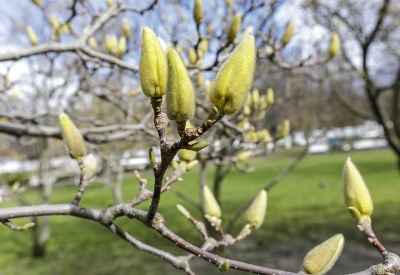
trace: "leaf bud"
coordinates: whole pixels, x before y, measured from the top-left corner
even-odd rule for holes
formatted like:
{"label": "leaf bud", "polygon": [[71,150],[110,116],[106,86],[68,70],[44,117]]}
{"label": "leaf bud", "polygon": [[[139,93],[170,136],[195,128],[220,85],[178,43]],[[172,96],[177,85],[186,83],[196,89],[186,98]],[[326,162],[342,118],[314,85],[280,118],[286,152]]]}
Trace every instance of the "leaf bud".
{"label": "leaf bud", "polygon": [[141,49],[139,70],[140,80],[143,92],[147,97],[158,98],[162,97],[165,93],[167,82],[168,69],[166,56],[164,51],[157,37],[153,31],[149,27],[144,27],[142,32],[142,36]]}
{"label": "leaf bud", "polygon": [[23,231],[28,230],[36,225],[35,224],[34,222],[29,222],[25,224],[26,225],[21,226],[21,228]]}
{"label": "leaf bud", "polygon": [[254,36],[250,35],[244,39],[236,48],[228,59],[223,65],[216,77],[214,81],[212,89],[209,95],[211,102],[217,107],[220,112],[227,114],[232,114],[239,110],[248,94],[253,81],[253,77],[255,66],[256,55],[255,46],[255,41]]}
{"label": "leaf bud", "polygon": [[121,27],[122,34],[125,36],[123,37],[130,38],[131,34],[131,31],[129,22],[127,18],[125,16],[122,20]]}
{"label": "leaf bud", "polygon": [[340,43],[340,39],[339,35],[335,32],[334,31],[331,35],[330,41],[329,52],[329,58],[332,58],[336,56],[339,51],[341,46]]}
{"label": "leaf bud", "polygon": [[83,138],[81,134],[74,124],[66,114],[63,113],[59,115],[59,120],[61,127],[63,138],[65,143],[69,150],[70,156],[80,161],[85,154],[86,152],[86,149]]}
{"label": "leaf bud", "polygon": [[156,158],[154,150],[151,146],[149,149],[149,160],[152,165],[155,165],[156,163]]}
{"label": "leaf bud", "polygon": [[308,252],[304,259],[302,268],[301,273],[308,274],[317,275],[322,275],[328,272],[333,266],[337,260],[341,253],[344,245],[344,238],[342,234],[337,234],[322,243],[318,245]]}
{"label": "leaf bud", "polygon": [[294,24],[291,20],[287,25],[283,36],[282,43],[283,41],[283,46],[286,46],[290,41],[292,37],[294,28]]}
{"label": "leaf bud", "polygon": [[255,198],[249,207],[245,215],[246,223],[250,225],[250,229],[253,230],[260,228],[263,223],[266,214],[267,204],[267,193],[265,190],[261,190]]}
{"label": "leaf bud", "polygon": [[211,218],[220,218],[221,216],[221,209],[214,195],[211,191],[207,185],[204,185],[202,194],[203,202],[203,213]]}
{"label": "leaf bud", "polygon": [[192,161],[196,158],[196,154],[197,155],[195,151],[188,150],[184,149],[180,149],[178,152],[178,156],[181,161],[184,161],[188,163]]}
{"label": "leaf bud", "polygon": [[343,178],[344,194],[345,204],[349,212],[357,221],[364,220],[370,223],[370,216],[373,211],[373,203],[368,189],[359,171],[349,157],[344,165],[343,174]]}
{"label": "leaf bud", "polygon": [[203,20],[204,14],[202,2],[202,0],[195,0],[195,3],[193,13],[193,17],[197,25],[200,25]]}
{"label": "leaf bud", "polygon": [[230,25],[227,36],[227,41],[229,44],[234,42],[235,39],[237,35],[240,30],[242,22],[242,19],[239,13],[236,13]]}
{"label": "leaf bud", "polygon": [[28,35],[29,40],[31,44],[32,45],[34,46],[38,44],[38,39],[32,27],[31,26],[27,26],[26,29],[26,31]]}
{"label": "leaf bud", "polygon": [[179,123],[185,122],[193,117],[195,112],[195,99],[193,85],[185,67],[181,59],[176,51],[172,49],[170,49],[167,54],[168,66],[168,78],[166,94],[166,103],[167,115],[169,119]]}

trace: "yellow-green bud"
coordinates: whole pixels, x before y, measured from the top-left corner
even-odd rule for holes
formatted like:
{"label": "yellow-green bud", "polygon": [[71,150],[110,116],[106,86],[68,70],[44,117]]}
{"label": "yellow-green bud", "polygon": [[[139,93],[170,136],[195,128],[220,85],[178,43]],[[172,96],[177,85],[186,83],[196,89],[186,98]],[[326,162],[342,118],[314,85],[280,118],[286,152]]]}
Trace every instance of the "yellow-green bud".
{"label": "yellow-green bud", "polygon": [[83,158],[83,161],[86,172],[85,178],[88,179],[88,180],[93,178],[97,173],[99,169],[99,165],[97,160],[95,156],[93,154],[89,154]]}
{"label": "yellow-green bud", "polygon": [[227,42],[229,43],[233,43],[237,35],[240,30],[242,22],[242,19],[239,13],[236,13],[230,25],[227,36]]}
{"label": "yellow-green bud", "polygon": [[285,119],[281,127],[280,134],[279,133],[279,138],[283,138],[287,136],[289,134],[290,130],[290,123],[289,119]]}
{"label": "yellow-green bud", "polygon": [[40,0],[32,0],[33,3],[39,7],[41,7],[41,3]]}
{"label": "yellow-green bud", "polygon": [[107,51],[112,53],[116,52],[118,45],[118,40],[116,36],[114,35],[106,35],[105,40],[105,46]]}
{"label": "yellow-green bud", "polygon": [[166,103],[167,115],[169,119],[174,121],[178,123],[184,122],[190,119],[194,116],[195,110],[195,99],[193,85],[185,67],[181,59],[176,51],[172,49],[170,49],[167,54],[168,66],[168,79],[166,95]]}
{"label": "yellow-green bud", "polygon": [[126,41],[126,37],[122,36],[124,37],[120,37],[118,44],[117,50],[116,53],[115,53],[118,58],[121,58],[126,52],[126,46],[127,48]]}
{"label": "yellow-green bud", "polygon": [[232,6],[233,2],[233,0],[225,0],[225,2],[228,7]]}
{"label": "yellow-green bud", "polygon": [[203,19],[204,15],[203,7],[202,2],[202,0],[195,0],[195,4],[193,12],[193,17],[197,25],[200,25]]}
{"label": "yellow-green bud", "polygon": [[197,152],[207,147],[208,145],[209,147],[210,142],[195,142],[197,143],[189,144],[188,148],[189,150]]}
{"label": "yellow-green bud", "polygon": [[213,194],[207,185],[204,185],[202,194],[203,198],[203,208],[204,214],[210,217],[219,218],[221,217],[221,209],[218,203]]}
{"label": "yellow-green bud", "polygon": [[329,271],[333,266],[337,260],[340,255],[344,245],[344,238],[342,234],[337,234],[315,247],[307,253],[303,261],[303,265],[301,273],[315,275],[322,275]]}
{"label": "yellow-green bud", "polygon": [[197,77],[197,83],[198,87],[202,87],[204,83],[204,77],[203,72],[199,71],[201,72],[198,72]]}
{"label": "yellow-green bud", "polygon": [[113,4],[113,0],[106,0],[107,7],[111,7]]}
{"label": "yellow-green bud", "polygon": [[198,165],[199,161],[197,160],[196,160],[189,162],[186,166],[186,171],[190,171],[191,170]]}
{"label": "yellow-green bud", "polygon": [[265,190],[261,190],[255,198],[252,203],[249,207],[245,216],[246,222],[246,223],[250,225],[250,229],[253,230],[260,228],[263,223],[265,217],[267,206],[267,193]]}
{"label": "yellow-green bud", "polygon": [[267,91],[266,97],[266,101],[268,106],[272,105],[274,102],[274,92],[272,88],[268,88]]}
{"label": "yellow-green bud", "polygon": [[189,55],[189,60],[190,64],[195,64],[197,59],[197,55],[195,49],[191,48],[190,48],[188,53]]}
{"label": "yellow-green bud", "polygon": [[253,154],[253,151],[252,150],[248,150],[243,152],[242,152],[238,154],[237,159],[239,161],[244,162],[248,162],[249,157]]}
{"label": "yellow-green bud", "polygon": [[83,138],[81,134],[74,124],[67,115],[63,113],[59,115],[59,120],[61,127],[64,141],[67,146],[69,150],[70,155],[74,158],[80,161],[85,154],[86,152],[86,149]]}
{"label": "yellow-green bud", "polygon": [[38,41],[37,37],[32,27],[31,26],[27,26],[26,29],[26,31],[28,35],[29,40],[32,46],[33,44],[33,46],[37,45]]}
{"label": "yellow-green bud", "polygon": [[243,113],[245,116],[249,116],[251,114],[251,110],[249,105],[245,104],[244,103],[243,109]]}
{"label": "yellow-green bud", "polygon": [[225,260],[225,261],[218,265],[218,267],[220,271],[221,272],[225,272],[229,270],[230,266],[230,260]]}
{"label": "yellow-green bud", "polygon": [[364,220],[370,223],[370,216],[373,211],[373,203],[368,189],[359,171],[349,157],[344,165],[343,176],[344,194],[345,204],[347,208],[350,213],[357,221]]}
{"label": "yellow-green bud", "polygon": [[208,47],[208,40],[206,39],[202,39],[200,43],[200,47],[199,49],[204,53],[207,51]]}
{"label": "yellow-green bud", "polygon": [[167,82],[168,69],[166,56],[164,51],[157,37],[153,31],[149,27],[144,27],[142,33],[142,37],[141,50],[139,70],[140,80],[143,92],[147,97],[157,98],[162,97],[165,93]]}
{"label": "yellow-green bud", "polygon": [[99,49],[98,48],[98,44],[95,38],[93,37],[89,37],[88,42],[89,46],[95,50]]}
{"label": "yellow-green bud", "polygon": [[23,230],[28,230],[36,225],[35,224],[34,222],[29,222],[27,223],[20,228]]}
{"label": "yellow-green bud", "polygon": [[255,44],[255,40],[254,36],[250,35],[247,38],[243,39],[222,67],[213,83],[212,91],[210,93],[209,97],[212,103],[217,107],[220,112],[227,114],[232,114],[240,109],[242,104],[246,98],[253,81],[253,77],[256,57]]}
{"label": "yellow-green bud", "polygon": [[151,146],[149,149],[149,160],[152,165],[155,165],[156,163],[156,158],[154,150]]}
{"label": "yellow-green bud", "polygon": [[329,57],[332,58],[337,55],[337,54],[339,51],[341,46],[340,43],[340,39],[339,35],[335,32],[334,31],[331,35],[329,50]]}
{"label": "yellow-green bud", "polygon": [[178,156],[181,161],[184,161],[188,163],[192,161],[196,158],[197,153],[194,151],[184,149],[180,149],[178,152]]}
{"label": "yellow-green bud", "polygon": [[260,95],[258,89],[253,89],[252,94],[251,92],[252,96],[252,102],[255,110],[256,109],[257,109],[260,103]]}
{"label": "yellow-green bud", "polygon": [[130,38],[131,35],[131,31],[128,19],[125,16],[122,20],[121,29],[122,33],[126,38]]}
{"label": "yellow-green bud", "polygon": [[190,213],[186,208],[179,204],[176,205],[176,206],[178,210],[182,215],[188,219],[192,216],[191,215]]}
{"label": "yellow-green bud", "polygon": [[283,36],[282,43],[283,41],[283,46],[284,46],[289,43],[292,37],[294,28],[294,24],[291,20],[288,25],[286,27],[285,32]]}

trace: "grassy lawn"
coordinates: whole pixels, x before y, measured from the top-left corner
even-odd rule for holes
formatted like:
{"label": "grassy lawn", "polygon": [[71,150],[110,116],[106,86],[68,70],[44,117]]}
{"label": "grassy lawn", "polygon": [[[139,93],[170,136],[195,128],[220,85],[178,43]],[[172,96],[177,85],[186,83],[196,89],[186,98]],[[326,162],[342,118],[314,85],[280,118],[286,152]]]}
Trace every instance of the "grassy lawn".
{"label": "grassy lawn", "polygon": [[[319,242],[338,232],[344,233],[347,243],[366,243],[357,230],[353,221],[344,209],[341,186],[341,173],[346,158],[349,154],[362,173],[371,191],[374,201],[375,209],[372,217],[375,231],[383,243],[400,243],[398,213],[400,213],[400,175],[395,166],[395,157],[389,150],[353,152],[346,154],[338,154],[307,156],[295,170],[268,193],[268,211],[264,226],[238,245],[239,254],[223,251],[233,257],[250,249],[261,252],[268,247],[296,245],[304,246],[305,252]],[[43,259],[30,259],[31,239],[30,232],[13,232],[4,227],[0,229],[1,242],[0,251],[0,274],[161,274],[176,274],[176,271],[162,260],[140,252],[95,223],[70,217],[51,217],[51,239],[48,246],[47,256]],[[291,158],[269,158],[254,160],[255,173],[243,174],[233,170],[223,184],[222,205],[225,224],[241,204],[253,196],[278,173],[291,163]],[[196,244],[201,244],[201,239],[190,224],[175,210],[175,203],[181,203],[191,210],[192,214],[200,218],[199,213],[187,203],[178,198],[171,192],[167,192],[162,199],[160,211],[164,216],[170,228]],[[180,254],[179,250],[168,243],[155,233],[148,230],[138,222],[121,218],[117,223],[142,241],[149,242],[155,246]],[[99,184],[93,184],[85,195],[81,205],[100,209],[113,204],[111,192]],[[184,181],[176,183],[176,188],[198,201],[198,189],[197,170],[184,176]],[[54,190],[53,203],[62,203],[70,201],[76,189],[72,187],[59,187]],[[132,178],[126,178],[123,189],[126,202],[133,197],[138,186]],[[241,219],[235,229],[236,233],[243,224]],[[8,202],[0,205],[2,207],[10,206],[14,203]],[[34,202],[35,194],[26,194]],[[27,220],[19,220],[15,223],[21,224]],[[149,207],[147,202],[142,208]]]}

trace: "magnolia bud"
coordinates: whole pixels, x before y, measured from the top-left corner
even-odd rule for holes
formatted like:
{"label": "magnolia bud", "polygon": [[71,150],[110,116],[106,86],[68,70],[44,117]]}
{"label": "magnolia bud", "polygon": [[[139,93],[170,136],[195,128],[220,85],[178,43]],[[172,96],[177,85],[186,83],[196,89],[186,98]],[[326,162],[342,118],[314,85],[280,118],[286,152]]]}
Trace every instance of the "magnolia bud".
{"label": "magnolia bud", "polygon": [[113,4],[113,0],[106,0],[107,7],[111,7]]}
{"label": "magnolia bud", "polygon": [[195,142],[197,143],[189,144],[188,148],[189,150],[197,152],[207,147],[208,145],[209,147],[210,142]]}
{"label": "magnolia bud", "polygon": [[190,213],[186,208],[179,204],[176,205],[176,206],[178,210],[182,215],[188,219],[192,216],[191,215]]}
{"label": "magnolia bud", "polygon": [[142,33],[142,37],[141,50],[139,70],[141,86],[144,94],[148,97],[158,98],[163,96],[166,90],[168,70],[167,61],[164,51],[157,37],[153,31],[149,27],[144,27]]}
{"label": "magnolia bud", "polygon": [[116,52],[116,50],[118,46],[118,40],[116,36],[114,35],[106,35],[105,40],[105,46],[107,51],[110,52]]}
{"label": "magnolia bud", "polygon": [[301,273],[316,275],[322,275],[329,271],[333,266],[340,255],[342,251],[344,244],[344,238],[342,234],[337,234],[332,237],[324,242],[315,247],[310,251],[308,252],[303,261],[303,265]]}
{"label": "magnolia bud", "polygon": [[22,230],[28,230],[36,225],[34,222],[29,222],[27,223],[22,226],[21,227]]}
{"label": "magnolia bud", "polygon": [[373,203],[368,189],[359,171],[349,157],[344,165],[343,176],[344,194],[345,204],[347,208],[350,213],[357,221],[364,220],[370,223],[370,216],[373,211]]}
{"label": "magnolia bud", "polygon": [[193,17],[197,25],[200,25],[203,19],[204,15],[203,7],[202,2],[202,0],[195,0],[195,4],[193,12]]}
{"label": "magnolia bud", "polygon": [[286,27],[284,35],[282,41],[283,42],[283,46],[284,46],[289,43],[292,37],[294,28],[294,24],[291,20],[288,25]]}
{"label": "magnolia bud", "polygon": [[41,3],[40,0],[32,0],[33,3],[39,7],[41,7]]}
{"label": "magnolia bud", "polygon": [[88,42],[89,46],[95,50],[99,49],[98,48],[98,44],[95,38],[93,37],[89,37]]}
{"label": "magnolia bud", "polygon": [[93,154],[89,154],[83,158],[83,161],[86,172],[85,178],[88,180],[93,178],[97,173],[99,169],[99,167],[98,162],[96,158]]}
{"label": "magnolia bud", "polygon": [[184,149],[180,149],[178,152],[178,156],[181,161],[184,161],[188,163],[192,161],[196,158],[196,152],[189,150]]}
{"label": "magnolia bud", "polygon": [[280,134],[279,133],[279,138],[283,138],[287,136],[289,134],[290,130],[290,121],[287,119],[285,119],[281,127]]}
{"label": "magnolia bud", "polygon": [[266,97],[266,101],[268,106],[272,105],[274,102],[274,92],[272,88],[268,88],[267,91]]}
{"label": "magnolia bud", "polygon": [[37,37],[32,27],[31,26],[27,26],[26,29],[26,31],[28,35],[29,40],[32,46],[33,44],[33,46],[37,45],[38,41]]}
{"label": "magnolia bud", "polygon": [[252,96],[252,102],[255,110],[256,109],[257,109],[260,103],[260,95],[258,89],[254,89],[251,94]]}
{"label": "magnolia bud", "polygon": [[80,161],[85,154],[86,153],[86,149],[83,138],[81,134],[74,124],[67,115],[63,113],[59,115],[59,120],[61,127],[64,141],[67,146],[69,150],[70,155],[74,158]]}
{"label": "magnolia bud", "polygon": [[149,149],[149,160],[152,165],[156,165],[156,158],[154,149],[151,146]]}
{"label": "magnolia bud", "polygon": [[121,58],[126,52],[126,46],[127,48],[126,41],[126,37],[122,36],[124,37],[120,37],[118,44],[117,50],[116,53],[115,53],[118,58]]}
{"label": "magnolia bud", "polygon": [[208,47],[208,40],[206,39],[202,39],[200,43],[200,47],[199,49],[204,53],[207,51]]}
{"label": "magnolia bud", "polygon": [[198,165],[199,161],[197,160],[196,160],[189,162],[186,166],[186,171],[190,171],[191,170]]}
{"label": "magnolia bud", "polygon": [[190,48],[188,53],[189,55],[189,63],[191,64],[195,64],[197,59],[197,55],[195,49],[191,48]]}
{"label": "magnolia bud", "polygon": [[249,157],[253,154],[253,151],[252,150],[248,150],[248,151],[241,152],[237,157],[237,160],[243,162],[248,162]]}
{"label": "magnolia bud", "polygon": [[210,217],[211,218],[220,218],[221,216],[221,209],[218,203],[213,194],[207,185],[204,185],[202,194],[203,198],[203,208],[204,214]]}
{"label": "magnolia bud", "polygon": [[130,38],[131,35],[131,31],[128,19],[125,16],[122,20],[121,29],[122,33],[126,38]]}
{"label": "magnolia bud", "polygon": [[170,49],[167,54],[168,66],[168,78],[166,95],[166,99],[167,115],[170,120],[173,120],[178,123],[184,122],[190,119],[194,116],[195,110],[195,99],[193,86],[191,80],[181,59],[176,51],[172,49]]}
{"label": "magnolia bud", "polygon": [[228,7],[232,6],[233,2],[233,0],[225,0],[225,2]]}
{"label": "magnolia bud", "polygon": [[237,35],[241,27],[242,21],[242,19],[239,13],[236,13],[230,25],[227,36],[227,42],[232,44]]}
{"label": "magnolia bud", "polygon": [[267,206],[267,193],[265,190],[261,190],[251,204],[248,209],[245,216],[246,222],[246,223],[250,225],[250,229],[253,230],[260,228],[263,223],[266,212]]}
{"label": "magnolia bud", "polygon": [[200,71],[199,73],[198,71],[197,78],[197,83],[198,87],[202,87],[204,83],[204,76],[202,71]]}
{"label": "magnolia bud", "polygon": [[341,46],[340,43],[340,39],[339,35],[335,32],[334,31],[331,35],[329,50],[329,57],[332,58],[337,55],[337,54],[339,51]]}
{"label": "magnolia bud", "polygon": [[250,35],[244,39],[236,48],[228,59],[224,64],[218,74],[214,82],[212,90],[209,96],[212,103],[217,107],[219,111],[228,114],[232,114],[240,109],[241,106],[248,94],[250,88],[252,84],[256,57],[254,36]]}

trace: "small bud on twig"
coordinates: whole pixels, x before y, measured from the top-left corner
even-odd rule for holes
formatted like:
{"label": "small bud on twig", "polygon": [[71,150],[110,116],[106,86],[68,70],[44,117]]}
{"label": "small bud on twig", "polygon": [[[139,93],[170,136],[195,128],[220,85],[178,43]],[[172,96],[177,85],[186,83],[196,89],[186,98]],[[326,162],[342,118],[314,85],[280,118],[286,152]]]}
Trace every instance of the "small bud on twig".
{"label": "small bud on twig", "polygon": [[86,153],[86,149],[83,138],[81,134],[74,124],[67,115],[63,113],[59,115],[59,120],[61,127],[64,141],[67,146],[69,150],[70,155],[74,158],[80,161],[85,154]]}

